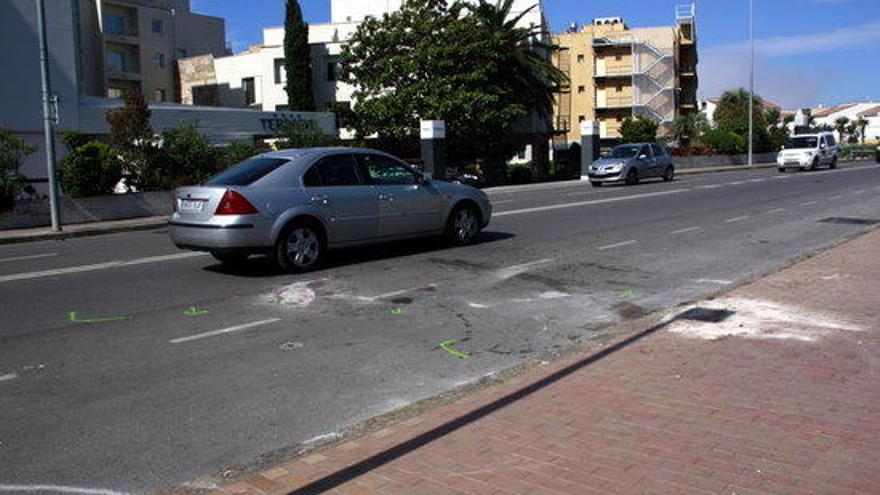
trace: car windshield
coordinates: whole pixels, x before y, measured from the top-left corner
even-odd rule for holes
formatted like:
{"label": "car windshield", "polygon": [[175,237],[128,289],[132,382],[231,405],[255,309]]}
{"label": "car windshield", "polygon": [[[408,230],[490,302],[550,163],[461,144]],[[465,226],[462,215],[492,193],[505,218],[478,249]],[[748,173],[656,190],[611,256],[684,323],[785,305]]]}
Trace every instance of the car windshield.
{"label": "car windshield", "polygon": [[264,177],[282,165],[288,162],[288,159],[276,158],[266,158],[254,157],[235,165],[206,181],[204,185],[219,186],[246,186],[251,184]]}
{"label": "car windshield", "polygon": [[623,145],[615,147],[611,150],[607,157],[612,158],[630,158],[636,156],[641,148],[641,146],[635,145]]}
{"label": "car windshield", "polygon": [[808,148],[812,149],[817,147],[818,139],[816,136],[804,136],[800,137],[794,137],[788,140],[785,147],[789,149]]}

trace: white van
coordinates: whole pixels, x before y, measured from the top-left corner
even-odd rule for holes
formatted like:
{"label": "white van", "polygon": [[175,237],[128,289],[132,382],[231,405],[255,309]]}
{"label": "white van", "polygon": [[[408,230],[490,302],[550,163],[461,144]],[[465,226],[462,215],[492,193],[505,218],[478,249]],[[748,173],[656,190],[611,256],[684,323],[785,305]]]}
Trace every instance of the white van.
{"label": "white van", "polygon": [[832,132],[819,132],[807,134],[798,134],[791,137],[777,156],[777,164],[779,172],[784,172],[789,168],[798,168],[802,170],[814,170],[821,166],[826,165],[833,169],[837,167],[839,156],[839,147]]}

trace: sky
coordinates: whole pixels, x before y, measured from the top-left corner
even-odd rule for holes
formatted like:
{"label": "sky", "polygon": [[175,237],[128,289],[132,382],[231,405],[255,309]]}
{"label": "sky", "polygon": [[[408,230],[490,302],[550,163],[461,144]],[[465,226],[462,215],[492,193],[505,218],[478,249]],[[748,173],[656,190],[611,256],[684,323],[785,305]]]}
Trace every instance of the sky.
{"label": "sky", "polygon": [[[757,93],[787,110],[867,100],[880,101],[880,0],[753,0],[755,8],[755,87]],[[726,89],[748,86],[748,0],[697,0],[697,17],[700,90],[700,98],[717,97]],[[544,0],[544,6],[553,32],[560,32],[573,22],[585,24],[595,17],[622,16],[630,27],[645,27],[674,24],[674,6],[685,1],[663,0]],[[262,28],[283,24],[284,0],[191,0],[193,11],[226,18],[227,39],[236,52],[261,42]],[[329,22],[330,0],[300,0],[307,23]]]}

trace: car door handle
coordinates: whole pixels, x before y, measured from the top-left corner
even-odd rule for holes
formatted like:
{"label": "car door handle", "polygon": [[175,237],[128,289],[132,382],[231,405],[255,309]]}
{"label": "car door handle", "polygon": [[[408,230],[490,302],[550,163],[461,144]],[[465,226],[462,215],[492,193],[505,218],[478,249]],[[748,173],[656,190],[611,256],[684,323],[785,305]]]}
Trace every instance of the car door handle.
{"label": "car door handle", "polygon": [[378,199],[381,201],[393,202],[394,200],[394,195],[389,193],[383,193],[379,194]]}
{"label": "car door handle", "polygon": [[315,195],[310,198],[310,203],[313,204],[329,205],[330,204],[329,197],[326,195]]}

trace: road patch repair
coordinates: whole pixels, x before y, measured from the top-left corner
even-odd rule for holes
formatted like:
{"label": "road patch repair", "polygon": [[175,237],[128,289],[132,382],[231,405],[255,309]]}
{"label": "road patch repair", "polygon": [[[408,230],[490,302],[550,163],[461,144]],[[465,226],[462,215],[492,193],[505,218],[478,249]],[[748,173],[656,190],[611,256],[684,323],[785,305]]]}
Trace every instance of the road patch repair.
{"label": "road patch repair", "polygon": [[[880,288],[880,231],[874,231],[771,275],[732,290],[723,296],[680,307],[666,316],[656,314],[628,322],[609,340],[544,365],[538,362],[503,381],[414,415],[390,415],[388,421],[370,420],[371,427],[334,446],[241,478],[218,490],[219,494],[264,493],[453,493],[525,492],[642,494],[647,493],[842,493],[864,495],[880,493],[880,441],[876,412],[880,397],[880,315],[875,306]],[[456,340],[448,339],[437,345],[451,354]]]}

